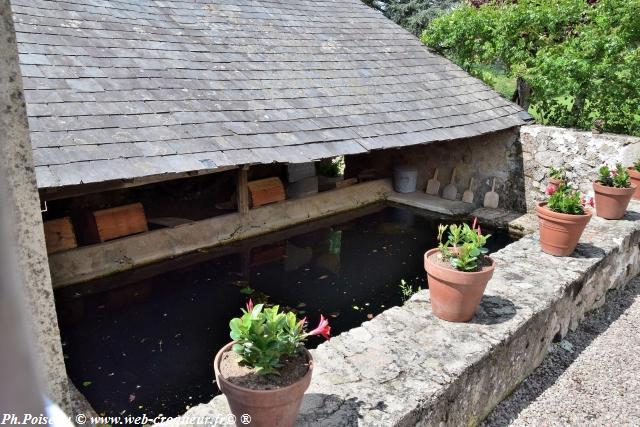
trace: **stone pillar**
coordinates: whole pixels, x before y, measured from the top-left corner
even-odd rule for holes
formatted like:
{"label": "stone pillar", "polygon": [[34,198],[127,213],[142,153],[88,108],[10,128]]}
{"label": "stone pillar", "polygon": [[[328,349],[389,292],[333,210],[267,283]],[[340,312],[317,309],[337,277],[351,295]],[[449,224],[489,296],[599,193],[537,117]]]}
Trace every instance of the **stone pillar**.
{"label": "stone pillar", "polygon": [[22,81],[19,66],[16,39],[9,0],[0,0],[0,160],[8,188],[8,195],[1,201],[13,214],[15,221],[13,241],[17,242],[15,249],[15,255],[28,305],[28,311],[36,340],[36,350],[40,360],[42,382],[47,388],[48,397],[59,405],[66,413],[71,414],[68,381],[64,362],[46,250],[40,206],[31,150]]}

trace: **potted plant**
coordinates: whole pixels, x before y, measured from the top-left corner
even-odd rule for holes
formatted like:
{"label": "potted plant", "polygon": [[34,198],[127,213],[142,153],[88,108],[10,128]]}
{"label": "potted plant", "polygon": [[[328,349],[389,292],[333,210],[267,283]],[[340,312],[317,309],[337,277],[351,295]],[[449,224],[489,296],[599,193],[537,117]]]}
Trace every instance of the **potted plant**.
{"label": "potted plant", "polygon": [[263,304],[254,305],[250,299],[241,316],[230,321],[230,335],[233,341],[224,346],[216,355],[214,361],[215,378],[219,388],[226,397],[238,427],[245,425],[249,415],[251,426],[278,427],[290,427],[295,424],[304,393],[310,384],[314,364],[312,356],[304,347],[304,342],[308,336],[320,335],[329,340],[330,330],[329,322],[321,314],[319,326],[309,332],[305,332],[306,318],[298,320],[293,312],[281,312],[278,305],[266,308]]}
{"label": "potted plant", "polygon": [[[485,290],[487,284],[492,276],[495,269],[495,262],[486,255],[488,251],[485,247],[489,235],[483,235],[475,219],[473,225],[439,225],[438,232],[439,247],[426,251],[424,258],[424,266],[428,276],[428,281],[433,314],[442,319],[454,322],[466,322],[472,318]],[[443,235],[448,230],[447,240],[443,242]]]}
{"label": "potted plant", "polygon": [[597,216],[607,219],[619,219],[623,217],[630,201],[637,187],[631,183],[629,172],[618,162],[614,168],[609,168],[606,164],[599,169],[599,177],[597,181],[593,182],[593,186],[595,194],[595,207]]}
{"label": "potted plant", "polygon": [[640,201],[640,159],[634,163],[635,164],[627,169],[630,176],[631,183],[637,187],[634,193],[633,198]]}
{"label": "potted plant", "polygon": [[593,206],[593,199],[584,197],[579,191],[572,188],[566,184],[562,184],[557,189],[551,186],[547,188],[546,192],[549,197],[547,202],[539,202],[536,209],[540,225],[540,242],[543,252],[556,256],[568,256],[573,252],[586,226],[591,218],[591,211],[585,206]]}
{"label": "potted plant", "polygon": [[553,166],[549,168],[549,177],[547,181],[547,188],[552,187],[556,189],[562,184],[566,181],[566,173],[565,168],[561,167],[557,169]]}

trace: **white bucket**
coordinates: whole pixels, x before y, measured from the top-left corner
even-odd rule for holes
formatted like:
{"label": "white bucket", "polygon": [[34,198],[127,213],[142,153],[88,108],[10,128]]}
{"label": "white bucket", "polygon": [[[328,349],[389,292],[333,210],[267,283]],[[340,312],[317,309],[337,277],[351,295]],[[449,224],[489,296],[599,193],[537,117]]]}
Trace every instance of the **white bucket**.
{"label": "white bucket", "polygon": [[417,179],[418,172],[416,167],[410,166],[396,166],[394,169],[394,191],[401,193],[408,193],[416,191]]}

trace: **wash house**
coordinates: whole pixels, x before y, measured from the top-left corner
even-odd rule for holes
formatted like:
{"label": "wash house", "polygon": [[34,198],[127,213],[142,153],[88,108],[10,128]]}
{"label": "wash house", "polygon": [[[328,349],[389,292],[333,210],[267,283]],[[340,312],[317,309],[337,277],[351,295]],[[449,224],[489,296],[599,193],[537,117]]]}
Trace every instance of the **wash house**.
{"label": "wash house", "polygon": [[[339,283],[336,255],[350,244],[331,215],[347,215],[338,222],[360,218],[358,210],[390,201],[443,212],[465,213],[481,205],[483,195],[493,188],[500,193],[500,208],[524,211],[524,178],[518,128],[530,119],[526,113],[446,59],[433,53],[413,36],[358,0],[320,1],[107,1],[13,0],[12,9],[52,281],[68,371],[75,386],[99,412],[128,413],[163,410],[176,415],[176,398],[181,408],[211,399],[213,384],[196,385],[210,369],[210,354],[197,350],[208,331],[224,335],[229,313],[236,315],[239,300],[265,292],[255,286],[256,274],[275,278],[269,266],[276,263],[297,280],[285,289],[271,290],[270,303],[286,299],[304,279],[311,258],[324,268],[309,280]],[[427,180],[435,178],[458,189],[456,201],[425,194]],[[415,191],[397,194],[389,178],[404,170],[415,174]],[[192,286],[222,278],[237,285],[236,294],[209,285],[205,296]],[[308,253],[304,239],[321,229],[326,244],[321,252]],[[477,196],[466,206],[459,198],[469,187]],[[366,294],[368,283],[356,283],[351,285]],[[351,310],[369,310],[353,301]],[[365,222],[355,235],[371,230]],[[261,235],[259,243],[242,243]],[[175,373],[176,365],[192,367]],[[310,301],[300,301],[301,312]]]}

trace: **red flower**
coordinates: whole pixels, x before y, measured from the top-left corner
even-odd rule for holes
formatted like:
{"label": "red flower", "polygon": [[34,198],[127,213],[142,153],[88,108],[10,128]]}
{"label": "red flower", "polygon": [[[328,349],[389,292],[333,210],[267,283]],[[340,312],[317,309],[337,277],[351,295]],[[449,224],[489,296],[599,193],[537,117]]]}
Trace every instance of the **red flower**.
{"label": "red flower", "polygon": [[477,223],[477,217],[474,217],[473,224],[472,222],[472,227],[470,228],[475,229],[476,229]]}
{"label": "red flower", "polygon": [[330,328],[328,320],[322,315],[321,314],[319,323],[317,327],[313,330],[307,333],[307,335],[319,335],[323,336],[326,340],[330,339]]}
{"label": "red flower", "polygon": [[546,194],[550,196],[554,194],[557,190],[558,189],[554,186],[550,185],[546,188]]}
{"label": "red flower", "polygon": [[252,312],[254,307],[253,303],[251,298],[249,298],[248,302],[246,304],[246,308],[247,312]]}
{"label": "red flower", "polygon": [[592,197],[588,197],[582,196],[581,199],[581,204],[584,206],[588,206],[586,205],[593,207],[594,205],[594,200]]}

